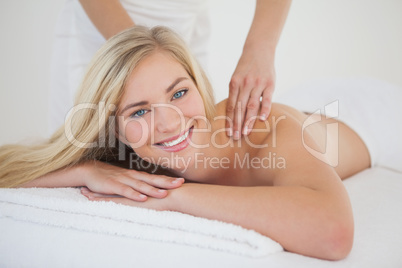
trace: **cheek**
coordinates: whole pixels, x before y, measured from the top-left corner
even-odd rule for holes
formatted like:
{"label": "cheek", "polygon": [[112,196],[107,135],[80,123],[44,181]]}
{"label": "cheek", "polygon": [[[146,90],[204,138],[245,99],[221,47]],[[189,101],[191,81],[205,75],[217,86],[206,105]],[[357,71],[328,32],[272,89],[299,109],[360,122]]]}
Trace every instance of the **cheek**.
{"label": "cheek", "polygon": [[142,146],[146,145],[148,140],[149,134],[149,125],[147,121],[145,120],[139,120],[137,121],[131,121],[124,124],[122,128],[120,128],[120,137],[124,143],[129,144],[132,148],[134,150]]}
{"label": "cheek", "polygon": [[193,117],[204,117],[206,116],[205,111],[205,107],[202,99],[198,92],[195,94],[191,95],[191,97],[182,104],[180,108],[184,114],[188,117],[192,118]]}
{"label": "cheek", "polygon": [[202,100],[201,96],[198,94],[194,96],[190,100],[183,104],[181,108],[186,117],[189,119],[187,123],[187,128],[195,123],[198,129],[202,129],[206,128],[207,124],[206,125],[207,120],[205,111],[205,107]]}

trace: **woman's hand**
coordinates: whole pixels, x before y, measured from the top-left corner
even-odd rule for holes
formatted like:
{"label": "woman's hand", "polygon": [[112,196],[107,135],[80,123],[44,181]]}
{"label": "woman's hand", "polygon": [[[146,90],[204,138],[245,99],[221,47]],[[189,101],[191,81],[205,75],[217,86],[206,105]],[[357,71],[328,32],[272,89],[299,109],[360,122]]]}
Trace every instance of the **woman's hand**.
{"label": "woman's hand", "polygon": [[[266,120],[270,112],[275,83],[274,53],[261,53],[261,50],[251,49],[244,51],[232,76],[229,86],[229,95],[227,107],[227,115],[229,119],[227,122],[228,136],[232,136],[236,140],[240,138],[242,134],[247,136],[252,129],[255,121],[258,117],[262,120]],[[261,105],[261,111],[259,111]],[[260,103],[261,96],[262,98]]]}
{"label": "woman's hand", "polygon": [[101,194],[93,192],[85,187],[81,187],[81,193],[91,201],[96,201],[113,202],[119,204],[127,205],[129,206],[145,208],[163,211],[164,210],[169,210],[169,202],[168,198],[159,199],[153,198],[149,198],[144,202],[140,202],[124,197],[116,195]]}
{"label": "woman's hand", "polygon": [[183,184],[184,180],[183,178],[175,178],[161,175],[149,174],[149,173],[126,169],[114,166],[98,161],[91,161],[80,166],[84,184],[88,189],[94,193],[109,195],[118,195],[136,201],[143,201],[147,200],[147,197],[162,198],[167,196],[167,189],[174,189],[179,187]]}
{"label": "woman's hand", "polygon": [[275,76],[274,59],[276,47],[291,4],[291,0],[257,0],[254,17],[244,46],[242,55],[230,82],[229,89],[229,96],[227,108],[227,114],[229,121],[226,125],[228,136],[233,136],[235,140],[240,139],[241,135],[248,135],[254,124],[261,105],[261,110],[258,116],[263,120],[267,119],[270,113],[272,100],[275,84]]}

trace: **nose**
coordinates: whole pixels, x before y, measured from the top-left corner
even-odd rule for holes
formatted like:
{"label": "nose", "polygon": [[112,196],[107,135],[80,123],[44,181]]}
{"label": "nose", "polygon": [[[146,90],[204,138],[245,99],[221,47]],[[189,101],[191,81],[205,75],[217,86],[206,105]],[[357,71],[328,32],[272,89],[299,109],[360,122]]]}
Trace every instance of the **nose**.
{"label": "nose", "polygon": [[176,134],[184,128],[185,122],[184,117],[181,111],[177,107],[172,105],[161,104],[153,108],[155,112],[151,113],[155,116],[154,117],[155,130],[160,133],[171,133]]}

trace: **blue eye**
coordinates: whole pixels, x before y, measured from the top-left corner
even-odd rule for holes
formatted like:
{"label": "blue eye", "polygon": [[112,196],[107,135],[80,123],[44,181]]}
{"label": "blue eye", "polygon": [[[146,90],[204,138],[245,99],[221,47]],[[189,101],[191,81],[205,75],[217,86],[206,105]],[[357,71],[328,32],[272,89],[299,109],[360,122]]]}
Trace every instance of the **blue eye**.
{"label": "blue eye", "polygon": [[131,117],[140,117],[144,115],[144,113],[145,115],[147,111],[145,109],[141,109],[137,111],[132,114]]}
{"label": "blue eye", "polygon": [[189,89],[184,89],[179,91],[178,91],[174,94],[172,99],[176,99],[180,98],[185,95],[188,90]]}

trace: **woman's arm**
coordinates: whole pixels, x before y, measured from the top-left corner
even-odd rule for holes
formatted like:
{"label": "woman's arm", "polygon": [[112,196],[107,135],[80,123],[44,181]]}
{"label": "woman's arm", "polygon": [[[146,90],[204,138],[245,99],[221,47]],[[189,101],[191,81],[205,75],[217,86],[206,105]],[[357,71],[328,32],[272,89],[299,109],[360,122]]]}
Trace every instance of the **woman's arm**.
{"label": "woman's arm", "polygon": [[80,187],[85,186],[95,192],[104,194],[125,196],[130,199],[138,201],[145,201],[148,196],[158,198],[163,198],[167,196],[167,189],[174,189],[181,186],[184,181],[184,178],[176,178],[160,175],[149,174],[149,173],[126,169],[98,161],[90,161],[85,163],[70,167],[60,169],[40,177],[34,180],[19,186],[20,187],[42,187],[47,188],[70,187]]}
{"label": "woman's arm", "polygon": [[122,5],[119,0],[80,0],[81,5],[92,22],[96,27],[101,34],[107,39],[124,30],[130,27],[135,25],[134,23]]}
{"label": "woman's arm", "polygon": [[201,217],[237,224],[247,228],[255,230],[279,242],[286,250],[308,256],[332,260],[342,259],[349,253],[353,240],[353,220],[350,207],[346,193],[342,191],[329,193],[324,191],[317,191],[301,186],[289,187],[235,187],[193,184],[185,184],[179,189],[171,191],[169,198],[169,209]]}
{"label": "woman's arm", "polygon": [[263,187],[242,187],[213,185],[189,183],[185,183],[180,188],[169,191],[169,195],[164,200],[149,199],[145,202],[140,203],[124,198],[108,197],[83,189],[82,193],[92,201],[111,201],[133,206],[162,210],[176,211],[200,217],[236,224],[256,231],[273,239],[281,244],[288,251],[313,257],[331,260],[343,259],[350,251],[353,241],[353,219],[349,202],[346,192],[340,189],[330,192],[315,190],[303,186]]}
{"label": "woman's arm", "polygon": [[[161,210],[171,210],[207,218],[236,224],[259,232],[277,241],[288,251],[319,258],[334,260],[343,258],[350,252],[353,242],[354,225],[351,205],[345,188],[334,168],[311,155],[304,147],[303,139],[312,147],[314,142],[307,132],[302,138],[301,125],[288,114],[288,119],[281,122],[276,131],[276,146],[271,135],[267,141],[270,146],[264,151],[260,151],[262,157],[270,152],[284,158],[286,162],[286,169],[273,169],[274,174],[271,186],[241,187],[185,183],[179,189],[170,190],[168,196],[162,200],[158,200],[151,198],[146,202],[140,203],[123,198],[113,198],[100,195],[83,190],[83,194],[92,200],[112,201],[134,206],[138,206]],[[249,173],[263,175],[268,171],[262,168]],[[250,180],[254,178],[243,178]]]}
{"label": "woman's arm", "polygon": [[[244,45],[243,51],[229,84],[229,96],[227,110],[227,116],[233,121],[233,128],[232,133],[235,139],[240,138],[241,134],[248,135],[248,130],[252,129],[260,107],[260,97],[262,97],[261,110],[259,114],[262,120],[266,119],[270,113],[272,98],[275,86],[275,70],[274,63],[276,48],[291,4],[291,0],[257,0],[254,18]],[[227,130],[231,129],[228,123]],[[229,136],[232,136],[229,130]]]}
{"label": "woman's arm", "polygon": [[274,51],[276,47],[278,42],[290,8],[291,0],[257,0],[255,12],[252,24],[249,31],[245,44],[245,48],[251,48],[254,46],[258,46],[262,49],[270,49]]}

